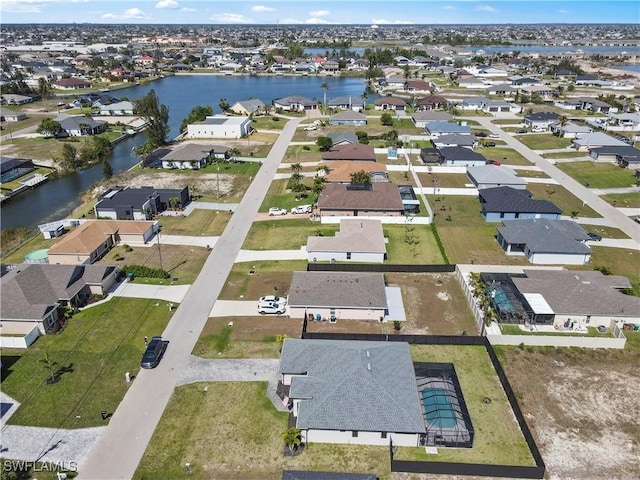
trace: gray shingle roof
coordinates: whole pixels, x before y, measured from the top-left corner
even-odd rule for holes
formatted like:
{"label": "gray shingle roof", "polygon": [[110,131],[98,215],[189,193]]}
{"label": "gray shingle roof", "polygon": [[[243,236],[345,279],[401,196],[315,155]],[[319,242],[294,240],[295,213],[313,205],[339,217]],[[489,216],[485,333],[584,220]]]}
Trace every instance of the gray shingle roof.
{"label": "gray shingle roof", "polygon": [[420,433],[426,433],[410,351],[408,343],[289,339],[283,343],[279,373],[307,374],[295,377],[291,381],[290,398],[301,399],[297,420],[298,429],[311,429]]}
{"label": "gray shingle roof", "polygon": [[342,219],[340,222],[340,230],[334,237],[314,236],[309,237],[307,241],[307,252],[353,252],[386,253],[386,245],[380,220],[362,219]]}
{"label": "gray shingle roof", "polygon": [[600,271],[540,270],[525,270],[527,278],[512,278],[520,293],[540,293],[556,314],[620,316],[640,316],[640,302],[637,297],[625,295],[616,288],[627,288],[631,285],[627,277],[617,276],[605,276]]}
{"label": "gray shingle roof", "polygon": [[462,134],[471,132],[471,128],[466,125],[460,125],[456,123],[452,122],[434,121],[436,122],[429,122],[424,128],[431,133],[462,133]]}
{"label": "gray shingle roof", "polygon": [[481,154],[473,151],[467,148],[458,146],[451,147],[445,147],[437,148],[444,162],[469,161],[479,161],[486,162],[486,158]]}
{"label": "gray shingle roof", "polygon": [[525,244],[534,253],[571,254],[591,254],[591,249],[581,241],[590,240],[585,231],[575,222],[568,220],[525,219],[503,221],[503,227],[498,227],[498,232],[509,244]]}
{"label": "gray shingle roof", "polygon": [[203,159],[208,158],[213,149],[217,147],[209,145],[187,143],[171,151],[161,159],[164,160],[187,161],[199,161]]}
{"label": "gray shingle roof", "polygon": [[513,170],[507,167],[494,165],[485,165],[481,166],[477,166],[467,167],[467,174],[468,176],[476,186],[487,183],[499,184],[518,185],[526,185],[526,180],[523,179],[517,176]]}
{"label": "gray shingle roof", "polygon": [[483,209],[483,213],[488,212],[521,213],[536,213],[559,214],[563,212],[553,203],[546,200],[533,200],[530,191],[504,186],[492,188],[480,189],[479,194]]}
{"label": "gray shingle roof", "polygon": [[352,110],[346,110],[348,111],[343,111],[331,116],[330,121],[338,120],[339,121],[355,120],[360,121],[367,119],[366,115],[356,112]]}
{"label": "gray shingle roof", "polygon": [[385,182],[374,182],[368,189],[349,189],[353,188],[347,185],[335,184],[327,184],[322,192],[318,202],[318,206],[321,211],[324,210],[361,210],[373,212],[386,211],[403,211],[404,209],[401,197],[396,184]]}
{"label": "gray shingle roof", "polygon": [[288,301],[291,307],[322,307],[345,308],[367,308],[378,309],[387,307],[387,302],[383,275],[379,273],[341,272],[314,272],[299,271],[293,272]]}
{"label": "gray shingle roof", "polygon": [[326,136],[332,139],[333,145],[344,142],[353,143],[358,143],[358,139],[354,132],[349,132],[343,131],[341,132],[329,132]]}

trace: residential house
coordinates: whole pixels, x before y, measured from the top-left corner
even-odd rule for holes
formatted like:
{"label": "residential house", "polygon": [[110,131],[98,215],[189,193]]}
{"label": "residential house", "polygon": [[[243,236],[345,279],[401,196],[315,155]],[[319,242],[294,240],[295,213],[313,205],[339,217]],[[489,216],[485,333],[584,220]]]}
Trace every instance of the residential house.
{"label": "residential house", "polygon": [[551,132],[558,135],[563,138],[575,138],[580,135],[593,132],[592,128],[585,126],[576,124],[572,122],[569,122],[562,126],[559,122],[557,122],[551,125]]}
{"label": "residential house", "polygon": [[482,89],[486,87],[485,81],[472,75],[461,75],[463,76],[458,76],[457,80],[458,86],[462,88],[473,89]]}
{"label": "residential house", "polygon": [[459,146],[454,146],[452,147],[446,147],[438,148],[439,153],[441,158],[440,162],[446,166],[469,167],[473,166],[486,165],[487,161],[483,155],[472,150],[471,149]]}
{"label": "residential house", "polygon": [[306,247],[308,262],[325,261],[335,262],[342,261],[347,261],[371,263],[383,263],[386,255],[386,244],[381,222],[373,219],[340,219],[340,229],[333,237],[321,236],[309,236]]}
{"label": "residential house", "polygon": [[367,124],[367,119],[366,115],[351,110],[349,111],[344,111],[331,116],[329,120],[329,125],[363,126]]}
{"label": "residential house", "polygon": [[443,147],[452,147],[456,146],[468,148],[472,149],[477,143],[477,138],[473,136],[469,135],[463,135],[455,133],[451,134],[442,135],[432,140],[434,146],[439,149]]}
{"label": "residential house", "polygon": [[1,93],[1,101],[2,105],[21,105],[33,102],[37,99],[36,97],[23,95],[6,93]]}
{"label": "residential house", "polygon": [[526,127],[529,127],[535,130],[550,130],[551,125],[555,124],[558,120],[560,116],[554,112],[536,112],[524,116],[524,123]]}
{"label": "residential house", "polygon": [[186,138],[216,138],[237,139],[245,137],[250,134],[252,119],[247,117],[230,117],[223,115],[215,115],[213,116],[207,116],[204,121],[194,123],[187,125],[187,129]]}
{"label": "residential house", "polygon": [[542,219],[529,219],[507,220],[503,222],[503,226],[498,228],[497,241],[508,255],[524,255],[531,264],[552,264],[587,265],[591,257],[591,250],[584,242],[588,241],[589,237],[582,227],[570,220],[552,220]]}
{"label": "residential house", "polygon": [[16,122],[28,119],[27,118],[27,114],[23,112],[16,111],[5,108],[0,108],[0,122]]}
{"label": "residential house", "polygon": [[285,97],[279,99],[273,100],[273,105],[276,109],[280,108],[286,111],[297,111],[299,112],[307,110],[314,110],[318,108],[318,102],[297,95]]}
{"label": "residential house", "polygon": [[589,149],[589,155],[597,161],[601,161],[614,162],[623,168],[638,169],[640,168],[640,150],[628,145],[625,146],[606,146]]}
{"label": "residential house", "polygon": [[332,149],[339,145],[350,144],[358,143],[358,137],[352,132],[344,131],[339,132],[329,132],[325,135],[330,138],[331,138],[332,142]]}
{"label": "residential house", "polygon": [[640,131],[640,113],[636,112],[630,113],[610,114],[610,122],[609,129],[614,130]]}
{"label": "residential house", "polygon": [[103,193],[94,207],[95,216],[102,219],[107,218],[115,220],[149,220],[154,216],[170,208],[183,210],[190,200],[189,188],[186,186],[181,189],[156,189],[152,187],[128,188],[130,187],[110,189]]}
{"label": "residential house", "polygon": [[329,108],[345,110],[351,110],[359,112],[364,110],[364,102],[362,98],[351,96],[344,96],[331,99],[327,100],[327,105]]}
{"label": "residential house", "polygon": [[373,103],[375,110],[401,110],[403,111],[407,109],[408,105],[406,101],[401,98],[387,95],[387,96],[382,97],[375,99]]}
{"label": "residential house", "polygon": [[96,120],[90,117],[79,115],[76,116],[69,116],[59,121],[59,122],[64,134],[68,136],[73,136],[96,135],[104,132],[109,124],[103,120]]}
{"label": "residential house", "polygon": [[403,86],[404,91],[410,94],[430,94],[437,89],[432,82],[413,80],[406,80]]}
{"label": "residential house", "polygon": [[479,66],[471,72],[478,77],[508,77],[508,71],[499,68],[488,66]]}
{"label": "residential house", "polygon": [[447,99],[441,96],[437,95],[429,95],[429,96],[417,99],[415,102],[416,108],[418,111],[429,110],[440,110],[449,108],[450,103]]}
{"label": "residential house", "polygon": [[537,95],[545,102],[552,101],[554,93],[554,89],[548,85],[530,85],[532,86],[527,86],[520,89],[524,94],[532,96]]}
{"label": "residential house", "polygon": [[424,164],[439,164],[441,160],[441,156],[436,148],[420,148],[420,158]]}
{"label": "residential house", "polygon": [[534,200],[531,193],[524,189],[519,189],[506,186],[480,189],[478,198],[482,208],[482,215],[485,221],[492,222],[514,219],[525,219],[544,218],[554,220],[559,219],[562,212],[556,205],[547,200]]}
{"label": "residential house", "polygon": [[527,304],[533,323],[540,323],[535,320],[540,316],[560,330],[564,329],[583,330],[588,327],[610,327],[613,321],[621,327],[625,323],[640,324],[640,303],[636,297],[624,294],[620,291],[631,287],[629,280],[624,276],[606,275],[596,270],[534,270],[524,269],[524,276],[515,276],[511,279],[521,297]]}
{"label": "residential house", "polygon": [[524,87],[536,85],[540,85],[540,81],[537,78],[518,76],[520,75],[516,75],[509,78],[512,86],[517,87]]}
{"label": "residential house", "polygon": [[467,125],[461,125],[455,122],[433,121],[435,122],[428,122],[425,126],[425,131],[433,138],[437,138],[438,136],[455,133],[465,135],[471,135],[471,127]]}
{"label": "residential house", "polygon": [[613,81],[601,80],[594,76],[590,75],[576,75],[575,84],[576,86],[595,87],[608,87],[613,85]]}
{"label": "residential house", "polygon": [[482,111],[489,113],[517,113],[521,111],[521,107],[515,104],[500,100],[487,99],[483,104]]}
{"label": "residential house", "polygon": [[617,112],[617,108],[613,107],[607,103],[598,99],[587,97],[574,97],[556,101],[554,105],[564,109],[583,110],[591,111],[595,113],[600,113],[607,114]]}
{"label": "residential house", "polygon": [[141,245],[148,243],[158,230],[158,222],[150,221],[89,220],[69,232],[47,251],[49,263],[54,264],[90,264],[96,261],[106,254],[116,244]]}
{"label": "residential house", "polygon": [[339,73],[339,63],[335,61],[326,61],[322,66],[322,70],[327,74],[331,75]]}
{"label": "residential house", "polygon": [[478,190],[497,187],[506,186],[518,189],[526,189],[527,182],[522,178],[517,176],[513,169],[504,166],[492,165],[484,165],[480,166],[467,167],[467,176]]}
{"label": "residential house", "polygon": [[116,116],[121,115],[134,115],[134,106],[132,102],[126,101],[122,101],[104,105],[100,105],[100,115]]}
{"label": "residential house", "polygon": [[59,80],[52,83],[53,87],[58,89],[67,90],[71,90],[84,89],[91,88],[91,83],[87,81],[77,78],[66,78]]}
{"label": "residential house", "polygon": [[357,172],[363,171],[369,173],[372,182],[388,182],[388,177],[385,164],[371,161],[345,160],[332,160],[324,165],[329,169],[327,174],[323,169],[318,171],[318,176],[324,176],[327,182],[332,183],[338,183],[347,184],[351,183],[351,175]]}
{"label": "residential house", "polygon": [[623,146],[629,146],[625,141],[619,140],[601,132],[594,132],[579,135],[574,138],[573,141],[572,147],[579,151],[589,151],[594,148],[600,147]]}
{"label": "residential house", "polygon": [[421,128],[426,128],[427,123],[437,121],[444,122],[448,122],[452,120],[453,116],[447,112],[441,111],[427,110],[425,111],[417,111],[411,115],[412,120],[416,127]]}
{"label": "residential house", "polygon": [[[288,338],[283,343],[279,367],[280,383],[287,388],[296,427],[301,430],[302,438],[305,443],[329,443],[389,446],[390,442],[395,446],[416,447],[426,432],[425,422],[409,347],[408,343],[394,342],[345,341],[327,340],[307,340]],[[341,293],[342,286],[334,285],[335,293]],[[365,291],[365,298],[370,298],[369,292]],[[310,293],[316,289],[310,286]]]}
{"label": "residential house", "polygon": [[118,270],[116,266],[96,265],[62,265],[40,264],[23,264],[16,266],[0,278],[2,293],[0,297],[0,332],[2,336],[28,334],[34,327],[38,328],[40,334],[46,334],[60,318],[59,308],[68,306],[73,308],[82,307],[92,295],[105,295],[116,281]]}
{"label": "residential house", "polygon": [[194,143],[180,144],[177,148],[172,149],[165,155],[156,160],[155,164],[161,164],[162,168],[167,169],[197,170],[207,165],[213,157],[213,153],[217,148],[218,152],[218,156],[223,155],[226,157],[228,151],[228,147],[218,147],[210,145],[205,145]]}
{"label": "residential house", "polygon": [[486,102],[490,101],[488,98],[481,96],[477,96],[475,97],[470,97],[463,99],[459,106],[463,110],[482,110]]}
{"label": "residential house", "polygon": [[496,85],[492,85],[486,88],[485,92],[490,95],[500,95],[505,96],[509,95],[511,96],[517,94],[517,89],[505,84],[500,84]]}
{"label": "residential house", "polygon": [[0,159],[0,174],[2,178],[2,183],[7,183],[13,180],[29,173],[36,169],[32,159],[17,158],[11,157],[6,157],[2,156]]}
{"label": "residential house", "polygon": [[241,115],[249,115],[263,112],[265,108],[265,104],[259,99],[249,99],[235,102],[229,109],[231,112]]}
{"label": "residential house", "polygon": [[325,161],[343,160],[358,161],[367,161],[374,162],[376,161],[376,157],[374,148],[368,145],[358,143],[339,145],[327,152],[322,152],[322,160]]}
{"label": "residential house", "polygon": [[374,182],[368,185],[345,185],[333,183],[327,184],[321,194],[318,201],[318,208],[322,217],[347,216],[362,216],[369,217],[400,216],[404,215],[404,205],[397,186],[391,183],[381,182]]}

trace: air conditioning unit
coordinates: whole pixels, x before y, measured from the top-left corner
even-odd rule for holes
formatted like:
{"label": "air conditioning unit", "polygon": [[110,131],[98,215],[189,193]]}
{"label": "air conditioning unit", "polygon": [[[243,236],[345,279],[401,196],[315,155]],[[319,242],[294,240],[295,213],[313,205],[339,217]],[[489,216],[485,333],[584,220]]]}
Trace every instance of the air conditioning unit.
{"label": "air conditioning unit", "polygon": [[330,323],[337,323],[337,317],[332,315],[331,317],[330,315]]}

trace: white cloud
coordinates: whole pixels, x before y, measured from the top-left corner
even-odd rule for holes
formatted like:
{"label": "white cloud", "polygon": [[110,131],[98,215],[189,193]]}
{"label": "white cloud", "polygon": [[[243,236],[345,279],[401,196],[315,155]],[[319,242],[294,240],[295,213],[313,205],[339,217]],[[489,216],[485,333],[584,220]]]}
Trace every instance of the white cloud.
{"label": "white cloud", "polygon": [[281,24],[301,24],[305,22],[303,22],[299,20],[290,18],[280,19],[279,22]]}
{"label": "white cloud", "polygon": [[174,0],[160,0],[155,6],[155,7],[160,9],[169,8],[176,8],[180,5]]}
{"label": "white cloud", "polygon": [[210,16],[209,19],[215,22],[222,23],[242,24],[243,23],[254,23],[254,21],[240,14],[226,13],[221,13],[223,14],[218,14]]}
{"label": "white cloud", "polygon": [[272,12],[276,11],[276,9],[271,7],[269,7],[262,5],[256,5],[251,8],[252,13],[253,12],[258,13],[263,13]]}
{"label": "white cloud", "polygon": [[122,14],[110,13],[102,14],[101,18],[105,19],[116,20],[139,19],[148,19],[152,17],[147,16],[143,11],[138,8],[131,8],[125,10]]}
{"label": "white cloud", "polygon": [[456,7],[455,7],[451,5],[447,5],[442,7],[443,10],[456,10]]}
{"label": "white cloud", "polygon": [[372,19],[371,23],[376,25],[387,24],[394,24],[398,25],[403,24],[410,24],[414,23],[410,21],[398,20],[377,19]]}
{"label": "white cloud", "polygon": [[475,10],[480,11],[492,13],[495,13],[499,11],[493,7],[489,6],[477,6]]}
{"label": "white cloud", "polygon": [[326,10],[317,10],[315,11],[308,12],[311,17],[319,17],[328,16],[330,13],[330,11]]}
{"label": "white cloud", "polygon": [[182,7],[180,10],[180,12],[184,12],[186,13],[193,12],[197,12],[198,10],[194,8],[188,7]]}
{"label": "white cloud", "polygon": [[313,18],[307,19],[305,23],[308,24],[329,24],[334,23],[324,19],[315,17]]}
{"label": "white cloud", "polygon": [[0,2],[0,11],[8,13],[35,14],[42,13],[42,7],[41,2],[34,3],[30,2],[21,1],[13,0],[4,0]]}
{"label": "white cloud", "polygon": [[569,12],[569,11],[562,9],[558,10],[558,13],[563,14],[568,14]]}

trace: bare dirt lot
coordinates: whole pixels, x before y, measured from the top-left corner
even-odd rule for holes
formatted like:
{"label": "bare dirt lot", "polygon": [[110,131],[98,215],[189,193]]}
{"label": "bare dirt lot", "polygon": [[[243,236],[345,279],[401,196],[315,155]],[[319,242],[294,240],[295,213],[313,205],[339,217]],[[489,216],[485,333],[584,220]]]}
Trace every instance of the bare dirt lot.
{"label": "bare dirt lot", "polygon": [[[521,349],[517,347],[501,349],[501,359],[528,422],[534,433],[551,479],[601,479],[605,478],[632,479],[640,478],[640,418],[637,414],[640,396],[639,349],[628,345],[624,351],[538,348]],[[632,333],[630,337],[640,337],[640,333]]]}

